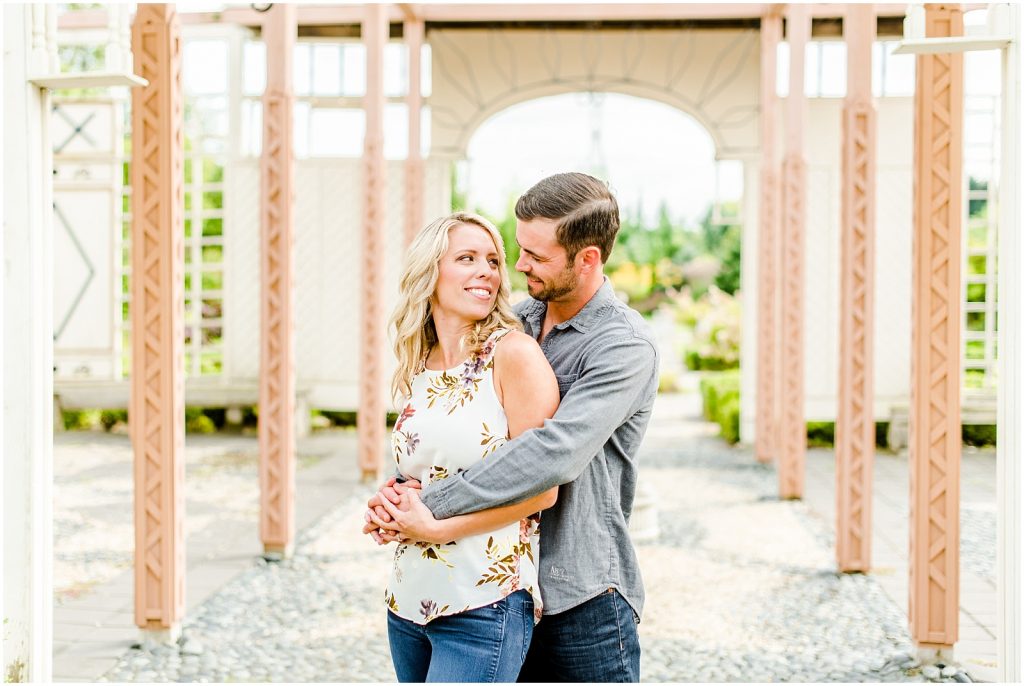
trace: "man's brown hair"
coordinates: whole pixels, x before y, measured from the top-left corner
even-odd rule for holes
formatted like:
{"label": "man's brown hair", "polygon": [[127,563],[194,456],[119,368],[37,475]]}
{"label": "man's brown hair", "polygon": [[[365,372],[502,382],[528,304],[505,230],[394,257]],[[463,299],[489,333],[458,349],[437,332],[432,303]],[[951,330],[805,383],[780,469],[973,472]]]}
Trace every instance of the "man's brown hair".
{"label": "man's brown hair", "polygon": [[579,251],[592,245],[600,249],[602,264],[608,261],[620,225],[617,201],[606,183],[586,174],[574,172],[552,175],[538,182],[519,198],[515,207],[516,218],[526,221],[538,218],[557,220],[556,240],[567,251],[567,259],[571,262]]}

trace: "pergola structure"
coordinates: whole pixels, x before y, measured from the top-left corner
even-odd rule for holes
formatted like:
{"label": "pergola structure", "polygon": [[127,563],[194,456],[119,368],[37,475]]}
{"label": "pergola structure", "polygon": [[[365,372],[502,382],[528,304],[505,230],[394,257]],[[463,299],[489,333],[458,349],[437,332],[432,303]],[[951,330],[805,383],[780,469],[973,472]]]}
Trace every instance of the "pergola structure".
{"label": "pergola structure", "polygon": [[[260,166],[260,535],[267,554],[288,555],[294,542],[295,391],[295,162],[291,148],[293,91],[291,57],[299,26],[354,25],[366,47],[366,131],[362,161],[360,241],[364,261],[386,249],[384,227],[389,183],[384,156],[384,48],[396,23],[409,47],[409,83],[420,84],[420,45],[431,40],[432,27],[523,22],[554,31],[560,23],[645,22],[755,21],[760,30],[759,113],[752,140],[737,138],[758,163],[756,266],[747,267],[757,282],[756,459],[777,464],[780,498],[802,498],[805,448],[805,315],[808,184],[804,51],[815,16],[841,17],[848,54],[848,90],[842,108],[841,220],[839,394],[837,418],[836,562],[842,572],[870,572],[871,484],[874,437],[873,391],[877,112],[871,91],[871,58],[877,16],[901,16],[906,6],[801,4],[617,5],[273,5],[268,11],[229,9],[216,15],[178,15],[173,5],[139,5],[131,26],[131,61],[114,62],[103,75],[78,76],[78,83],[132,86],[132,316],[131,421],[136,483],[136,623],[157,638],[175,637],[183,619],[183,280],[181,22],[225,22],[260,28],[267,52]],[[1004,49],[1004,150],[1001,197],[999,490],[1001,673],[1005,681],[1021,679],[1021,492],[1022,286],[1016,267],[1024,263],[1018,184],[1020,177],[1020,9],[1005,8],[1009,31],[1003,39],[964,40],[961,5],[928,5],[922,12],[924,34],[904,42],[918,54],[914,114],[914,219],[912,321],[910,444],[911,500],[910,628],[919,648],[937,657],[957,643],[958,604],[960,195],[963,92],[962,51],[984,46]],[[46,680],[50,628],[49,516],[52,476],[52,212],[52,151],[46,125],[50,89],[76,83],[76,77],[56,73],[53,7],[19,5],[4,7],[4,285],[4,496],[5,524],[4,613],[13,618],[3,666],[20,659],[32,680]],[[368,268],[361,277],[358,467],[368,479],[379,474],[384,449],[385,390],[384,274]],[[422,95],[412,86],[407,96],[410,151],[404,163],[404,240],[424,222],[425,161],[420,154]],[[775,48],[784,38],[790,46],[789,94],[776,101]],[[70,19],[127,33],[127,20],[112,9]],[[436,130],[434,148],[464,144],[465,129]]]}

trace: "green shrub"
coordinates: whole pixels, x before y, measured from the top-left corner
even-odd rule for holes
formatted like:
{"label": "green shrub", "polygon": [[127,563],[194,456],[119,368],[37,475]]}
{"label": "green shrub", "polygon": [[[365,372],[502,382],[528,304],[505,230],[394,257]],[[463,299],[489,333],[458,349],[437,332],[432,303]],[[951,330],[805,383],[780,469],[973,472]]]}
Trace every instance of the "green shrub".
{"label": "green shrub", "polygon": [[875,422],[875,442],[877,448],[888,449],[889,446],[888,441],[888,431],[890,423],[886,421],[887,422]]}
{"label": "green shrub", "polygon": [[186,418],[186,432],[196,434],[208,434],[215,433],[217,429],[212,419],[201,413],[190,418]]}
{"label": "green shrub", "polygon": [[687,289],[672,298],[673,306],[676,310],[676,318],[682,325],[693,328],[693,340],[683,354],[683,362],[689,370],[719,371],[739,368],[741,309],[739,299],[712,286],[696,301]]}
{"label": "green shrub", "polygon": [[807,422],[807,443],[809,447],[833,447],[835,440],[835,422]]}
{"label": "green shrub", "polygon": [[98,426],[101,420],[101,414],[99,410],[65,410],[63,413],[63,419],[65,430],[90,430]]}
{"label": "green shrub", "polygon": [[658,393],[671,393],[679,391],[679,380],[674,372],[664,370],[659,373],[659,382]]}
{"label": "green shrub", "polygon": [[701,380],[700,386],[703,402],[703,410],[705,418],[709,421],[719,424],[722,437],[731,443],[736,443],[739,439],[739,426],[740,406],[739,401],[740,379],[739,372],[734,370],[705,374]]}
{"label": "green shrub", "polygon": [[105,430],[109,432],[117,423],[128,423],[128,414],[126,410],[102,410],[100,416],[100,422]]}
{"label": "green shrub", "polygon": [[962,440],[965,444],[978,447],[989,446],[996,446],[997,442],[997,426],[993,424],[987,424],[983,425],[962,425]]}
{"label": "green shrub", "polygon": [[719,406],[717,421],[721,430],[721,437],[731,444],[739,442],[740,406],[738,394],[729,394]]}

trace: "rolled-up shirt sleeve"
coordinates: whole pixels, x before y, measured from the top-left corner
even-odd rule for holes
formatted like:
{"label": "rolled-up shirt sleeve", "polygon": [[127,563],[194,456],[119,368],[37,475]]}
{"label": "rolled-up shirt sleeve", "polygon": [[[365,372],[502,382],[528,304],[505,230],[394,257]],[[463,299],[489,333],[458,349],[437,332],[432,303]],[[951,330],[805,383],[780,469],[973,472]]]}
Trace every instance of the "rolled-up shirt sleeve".
{"label": "rolled-up shirt sleeve", "polygon": [[575,480],[599,452],[618,427],[647,403],[657,387],[657,352],[651,341],[637,336],[627,336],[599,343],[585,355],[579,377],[565,393],[553,418],[546,420],[541,428],[528,430],[470,469],[423,487],[422,500],[437,518],[445,518],[522,501],[554,487]]}

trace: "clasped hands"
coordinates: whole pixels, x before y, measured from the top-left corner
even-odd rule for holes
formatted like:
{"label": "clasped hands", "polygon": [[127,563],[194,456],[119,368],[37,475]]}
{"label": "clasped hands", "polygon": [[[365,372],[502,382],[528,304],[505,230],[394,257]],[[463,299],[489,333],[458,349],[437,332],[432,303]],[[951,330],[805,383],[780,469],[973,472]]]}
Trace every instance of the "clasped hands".
{"label": "clasped hands", "polygon": [[378,545],[385,545],[392,542],[406,543],[412,541],[420,541],[432,543],[443,543],[440,524],[419,498],[421,483],[415,480],[408,480],[399,484],[393,476],[388,479],[376,494],[368,500],[362,532],[371,536]]}

